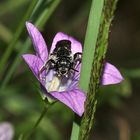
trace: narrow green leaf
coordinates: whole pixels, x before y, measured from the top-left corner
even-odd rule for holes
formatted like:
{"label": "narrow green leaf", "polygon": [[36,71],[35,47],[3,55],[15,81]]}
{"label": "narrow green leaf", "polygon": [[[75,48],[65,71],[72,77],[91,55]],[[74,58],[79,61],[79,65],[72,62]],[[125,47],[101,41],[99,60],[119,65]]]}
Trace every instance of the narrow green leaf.
{"label": "narrow green leaf", "polygon": [[10,0],[5,2],[2,4],[1,2],[0,9],[0,16],[1,16],[9,12],[16,10],[16,8],[20,8],[19,7],[24,5],[24,4],[28,2],[28,0],[16,0],[18,1],[12,0]]}
{"label": "narrow green leaf", "polygon": [[[90,74],[90,81],[88,87],[87,98],[85,104],[85,109],[84,116],[83,116],[80,129],[79,140],[88,140],[89,138],[90,133],[92,126],[93,128],[94,120],[94,116],[96,108],[96,102],[97,104],[96,98],[99,87],[102,70],[104,63],[105,55],[107,50],[108,42],[109,31],[112,20],[114,16],[114,12],[116,8],[117,0],[104,0],[103,6],[102,9],[99,9],[102,11],[101,18],[99,23],[100,27],[99,29],[98,36],[96,44],[95,54],[94,55],[94,59],[92,63],[92,68]],[[96,1],[100,2],[98,0]],[[91,44],[90,44],[91,46],[93,45]],[[87,61],[86,63],[88,64]],[[94,6],[96,6],[95,4]],[[94,14],[96,14],[95,12]],[[92,29],[92,26],[91,27]],[[88,68],[88,65],[87,66]]]}
{"label": "narrow green leaf", "polygon": [[11,30],[8,30],[1,22],[0,24],[0,39],[1,39],[7,43],[9,43],[12,38],[12,34],[13,35],[10,31]]}
{"label": "narrow green leaf", "polygon": [[24,28],[25,21],[31,16],[32,12],[38,1],[39,0],[32,0],[32,2],[29,7],[26,13],[25,14],[25,15],[21,21],[13,38],[9,44],[5,52],[4,53],[0,62],[0,70],[2,73],[5,64],[7,64],[7,62],[9,58],[9,57],[11,54],[15,46],[15,45],[17,42]]}
{"label": "narrow green leaf", "polygon": [[128,69],[130,70],[126,69],[123,69],[122,71],[126,76],[130,78],[134,78],[139,79],[140,77],[140,69],[138,68],[134,69]]}
{"label": "narrow green leaf", "polygon": [[[1,39],[7,44],[9,44],[10,40],[11,41],[13,34],[6,26],[0,23],[0,39]],[[22,42],[18,41],[15,46],[14,50],[17,51],[19,50],[19,47],[17,47],[22,45]],[[1,46],[4,47],[6,46]]]}
{"label": "narrow green leaf", "polygon": [[[80,80],[79,85],[81,89],[87,93],[90,80],[91,71],[92,67],[96,45],[98,35],[99,31],[101,17],[103,5],[104,4],[104,0],[92,0],[91,10],[90,11],[88,23],[87,28],[85,39],[84,45],[84,49],[82,59],[82,65],[81,69]],[[80,130],[79,126],[76,126],[75,122],[73,122],[73,124],[71,140],[78,140],[79,130]],[[76,130],[77,134],[75,132]]]}
{"label": "narrow green leaf", "polygon": [[94,57],[95,50],[96,46],[97,38],[99,30],[100,22],[102,11],[104,0],[92,0],[91,10],[90,11],[88,23],[85,39],[84,48],[82,59],[82,65],[81,69],[80,80],[79,85],[82,90],[86,92],[88,91],[88,87],[90,79],[91,70],[92,68],[92,64]]}
{"label": "narrow green leaf", "polygon": [[70,140],[78,140],[79,132],[80,128],[78,124],[75,122],[73,122],[72,130],[71,135],[71,136]]}
{"label": "narrow green leaf", "polygon": [[35,24],[41,29],[43,26],[48,20],[53,13],[56,9],[59,4],[60,4],[61,0],[53,0],[53,1],[49,7],[44,10],[44,13],[43,11],[41,15]]}

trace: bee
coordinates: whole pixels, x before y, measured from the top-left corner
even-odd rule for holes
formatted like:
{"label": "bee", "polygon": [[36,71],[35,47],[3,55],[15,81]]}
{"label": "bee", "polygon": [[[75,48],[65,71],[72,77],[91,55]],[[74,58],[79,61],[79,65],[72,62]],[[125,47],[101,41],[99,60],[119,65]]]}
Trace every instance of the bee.
{"label": "bee", "polygon": [[56,75],[59,77],[69,77],[67,76],[73,72],[71,71],[76,72],[78,72],[78,69],[77,71],[75,67],[79,62],[79,64],[81,63],[81,59],[82,53],[78,52],[74,54],[72,54],[71,47],[71,41],[69,40],[61,40],[57,42],[55,48],[51,54],[50,53],[49,60],[46,61],[42,67],[39,72],[39,76],[40,78],[40,74],[45,70],[50,71],[48,70],[54,69],[52,70],[56,71]]}

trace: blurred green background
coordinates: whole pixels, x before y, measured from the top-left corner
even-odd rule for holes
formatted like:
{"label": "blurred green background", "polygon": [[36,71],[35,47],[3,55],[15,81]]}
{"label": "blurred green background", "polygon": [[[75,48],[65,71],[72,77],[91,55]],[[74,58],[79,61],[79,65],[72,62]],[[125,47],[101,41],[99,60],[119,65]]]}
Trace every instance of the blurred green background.
{"label": "blurred green background", "polygon": [[[7,121],[11,123],[14,127],[15,131],[14,139],[17,140],[21,134],[27,133],[30,131],[43,109],[44,104],[39,93],[39,85],[27,66],[23,61],[20,54],[27,53],[33,53],[34,51],[30,41],[24,24],[27,19],[32,22],[37,24],[41,31],[49,47],[55,34],[59,31],[64,32],[74,37],[83,44],[86,30],[86,28],[91,2],[90,0],[86,1],[82,0],[73,1],[69,0],[64,1],[54,0],[41,0],[37,1],[33,0],[32,1],[26,0],[0,0],[0,61],[5,59],[5,63],[0,66],[0,122]],[[115,65],[121,72],[125,79],[122,83],[114,86],[107,86],[101,87],[98,96],[98,105],[96,115],[96,121],[90,139],[93,140],[140,140],[140,89],[139,85],[140,79],[140,6],[140,0],[119,0],[118,5],[110,31],[109,47],[107,55],[107,61]],[[51,107],[40,124],[32,135],[32,139],[37,140],[69,140],[71,133],[73,115],[72,111],[61,103],[58,102]],[[4,56],[6,51],[9,56],[6,61]]]}

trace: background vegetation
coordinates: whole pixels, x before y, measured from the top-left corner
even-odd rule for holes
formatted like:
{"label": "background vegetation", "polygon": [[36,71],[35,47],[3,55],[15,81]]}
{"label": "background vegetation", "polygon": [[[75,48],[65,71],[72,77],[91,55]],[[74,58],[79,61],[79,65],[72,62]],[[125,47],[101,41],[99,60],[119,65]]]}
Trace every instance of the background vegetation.
{"label": "background vegetation", "polygon": [[[15,130],[14,139],[18,139],[21,134],[29,132],[43,109],[43,103],[39,93],[39,86],[35,78],[21,58],[21,54],[32,52],[34,51],[30,41],[24,24],[26,20],[28,20],[36,24],[40,29],[49,47],[55,34],[59,31],[64,32],[73,36],[83,44],[86,30],[86,28],[91,2],[90,0],[86,1],[82,0],[73,1],[69,0],[65,1],[53,0],[39,0],[41,1],[34,0],[30,1],[26,0],[1,0],[0,3],[0,122],[6,121],[11,123]],[[140,140],[140,110],[139,112],[140,104],[139,102],[140,98],[140,89],[139,85],[140,79],[140,38],[140,2],[137,0],[119,0],[114,19],[110,31],[109,47],[107,55],[107,61],[118,67],[125,78],[124,82],[118,85],[101,87],[100,89],[97,111],[95,116],[96,120],[91,139],[102,140]],[[31,137],[36,140],[66,140],[70,138],[73,116],[73,112],[61,103],[58,102],[53,105],[44,118],[41,123]]]}

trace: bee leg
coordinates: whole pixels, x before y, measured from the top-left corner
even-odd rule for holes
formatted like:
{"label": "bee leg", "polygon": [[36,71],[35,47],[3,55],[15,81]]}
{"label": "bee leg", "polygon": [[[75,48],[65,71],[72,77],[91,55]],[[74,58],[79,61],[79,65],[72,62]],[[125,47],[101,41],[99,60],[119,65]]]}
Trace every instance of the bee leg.
{"label": "bee leg", "polygon": [[[72,61],[71,68],[70,69],[76,72],[80,72],[77,70],[76,71],[76,67],[81,63],[82,56],[82,53],[78,52],[74,54],[73,63]],[[78,61],[78,65],[77,63]]]}
{"label": "bee leg", "polygon": [[43,65],[39,71],[38,74],[39,79],[43,79],[41,77],[42,72],[47,68]]}
{"label": "bee leg", "polygon": [[83,53],[78,52],[74,54],[74,59],[79,58],[81,58],[82,54]]}
{"label": "bee leg", "polygon": [[82,53],[78,52],[74,54],[74,63],[76,66],[77,62],[79,62],[78,66],[81,62],[82,58]]}
{"label": "bee leg", "polygon": [[51,59],[47,60],[49,61],[46,61],[39,71],[38,74],[39,79],[41,79],[41,75],[44,70],[46,70],[47,73],[49,70],[49,69],[53,69],[55,64],[55,61]]}
{"label": "bee leg", "polygon": [[38,74],[39,79],[41,79],[41,75],[44,70],[46,70],[48,65],[49,65],[50,61],[49,59],[48,61],[46,61],[39,71]]}
{"label": "bee leg", "polygon": [[79,72],[79,71],[72,67],[71,70],[78,72]]}

